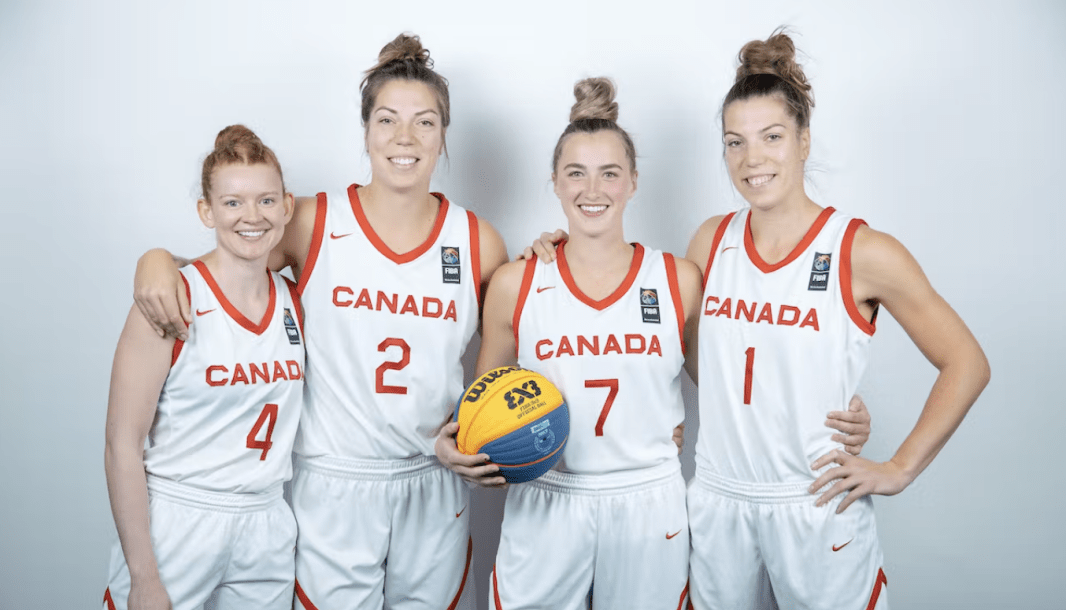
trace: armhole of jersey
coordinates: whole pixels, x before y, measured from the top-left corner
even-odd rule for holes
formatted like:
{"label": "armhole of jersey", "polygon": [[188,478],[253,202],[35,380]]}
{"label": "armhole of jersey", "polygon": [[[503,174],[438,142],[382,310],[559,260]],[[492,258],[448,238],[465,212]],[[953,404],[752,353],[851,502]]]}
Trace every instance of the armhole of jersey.
{"label": "armhole of jersey", "polygon": [[718,247],[722,240],[726,229],[732,220],[736,212],[731,212],[723,219],[717,228],[713,239],[710,251],[703,275],[703,283],[705,287]]}
{"label": "armhole of jersey", "polygon": [[304,335],[302,306],[296,284],[292,282],[288,277],[281,276],[287,286],[293,305],[295,309],[301,335]]}
{"label": "armhole of jersey", "polygon": [[306,287],[320,252],[324,236],[324,230],[326,215],[327,195],[323,192],[319,192],[317,196],[316,211],[313,232],[310,247],[303,269],[301,269],[300,278],[296,288],[298,295],[301,295]]}
{"label": "armhole of jersey", "polygon": [[845,308],[854,324],[867,335],[874,335],[876,328],[876,309],[872,321],[867,321],[861,314],[855,303],[852,290],[851,253],[855,235],[859,227],[866,224],[862,219],[852,219],[846,229],[841,244],[841,257],[839,269],[840,292]]}
{"label": "armhole of jersey", "polygon": [[[171,367],[173,368],[181,352],[184,345],[184,341],[180,339],[176,339],[172,349]],[[181,276],[185,286],[186,294],[191,309],[192,306],[191,299],[191,290],[188,281],[182,273]]]}
{"label": "armhole of jersey", "polygon": [[515,353],[517,359],[519,343],[519,326],[522,311],[530,289],[538,258],[534,257],[527,261],[512,321],[513,332],[515,341]]}
{"label": "armhole of jersey", "polygon": [[467,210],[469,229],[471,264],[475,296],[478,306],[480,314],[482,308],[480,255],[479,229],[476,215],[472,212]]}
{"label": "armhole of jersey", "polygon": [[680,292],[675,259],[673,255],[669,253],[663,253],[664,260],[668,284],[672,299],[677,319],[681,349],[683,355],[686,349],[684,338],[684,332],[685,316]]}

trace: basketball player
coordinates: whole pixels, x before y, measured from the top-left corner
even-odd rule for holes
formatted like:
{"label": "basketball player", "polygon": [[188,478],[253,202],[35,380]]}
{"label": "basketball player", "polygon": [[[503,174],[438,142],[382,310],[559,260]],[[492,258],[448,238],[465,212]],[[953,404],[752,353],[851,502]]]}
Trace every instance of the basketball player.
{"label": "basketball player", "polygon": [[220,610],[252,608],[284,610],[292,604],[296,524],[291,510],[282,498],[282,483],[291,477],[291,453],[302,404],[304,349],[300,309],[294,284],[265,268],[271,251],[279,243],[294,206],[293,195],[286,193],[276,155],[249,130],[237,124],[220,131],[213,152],[204,160],[198,212],[203,223],[216,231],[217,248],[180,271],[182,287],[196,312],[197,322],[184,341],[159,337],[138,310],[132,307],[115,353],[107,418],[105,464],[110,500],[120,542],[112,552],[109,585],[102,602],[105,610],[200,609],[208,600]]}
{"label": "basketball player", "polygon": [[[460,358],[478,325],[482,287],[507,255],[496,229],[428,188],[450,121],[447,81],[433,70],[429,53],[415,36],[401,35],[384,47],[362,84],[362,117],[373,176],[368,184],[297,200],[295,217],[270,261],[273,268],[292,267],[308,318],[308,354],[305,410],[295,445],[296,462],[291,498],[300,529],[296,558],[296,608],[431,609],[471,607],[469,489],[434,458],[433,442],[464,387]],[[139,264],[137,297],[149,315],[174,327],[180,317],[165,313],[186,309],[174,295],[171,255],[153,250]],[[495,465],[481,465],[482,475],[499,471]]]}
{"label": "basketball player", "polygon": [[[616,123],[618,112],[611,80],[596,77],[577,83],[571,121],[557,143],[552,166],[554,188],[569,222],[570,240],[560,247],[557,261],[548,265],[535,259],[504,264],[494,278],[487,294],[482,343],[477,363],[478,374],[515,362],[544,375],[562,391],[570,410],[570,435],[559,463],[536,481],[509,487],[498,554],[491,580],[491,608],[583,608],[593,586],[593,608],[679,608],[686,596],[689,552],[684,482],[671,432],[685,418],[679,380],[684,361],[684,329],[697,321],[701,278],[696,264],[624,240],[622,215],[637,186],[636,155],[631,137]],[[457,453],[454,436],[459,424],[446,425],[436,446],[441,461],[474,481],[478,477],[466,469],[478,461]]]}
{"label": "basketball player", "polygon": [[[766,41],[753,41],[741,48],[736,81],[724,100],[722,117],[725,158],[733,185],[751,207],[704,222],[690,245],[687,258],[703,265],[705,281],[699,326],[700,434],[697,443],[697,470],[688,498],[692,538],[691,581],[693,606],[698,610],[762,607],[774,598],[781,608],[887,608],[886,580],[870,494],[898,494],[922,472],[946,443],[988,381],[990,368],[980,346],[956,312],[937,294],[910,253],[892,237],[808,198],[804,188],[804,166],[810,150],[811,88],[795,58],[795,49],[789,36],[778,31]],[[885,306],[939,372],[918,423],[890,461],[879,463],[841,451],[821,424],[826,410],[837,408],[855,391],[867,360],[867,349],[880,305]],[[835,481],[814,503],[809,497]]]}

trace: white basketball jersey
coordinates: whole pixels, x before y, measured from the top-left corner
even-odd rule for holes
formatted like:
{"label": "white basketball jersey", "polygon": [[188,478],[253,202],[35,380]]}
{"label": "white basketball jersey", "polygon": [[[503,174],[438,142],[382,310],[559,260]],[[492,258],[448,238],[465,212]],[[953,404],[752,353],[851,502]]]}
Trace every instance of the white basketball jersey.
{"label": "white basketball jersey", "polygon": [[673,256],[636,244],[630,271],[616,291],[601,301],[594,301],[578,289],[567,266],[565,247],[559,247],[557,262],[545,264],[533,259],[528,263],[514,317],[519,366],[541,373],[559,388],[569,408],[570,432],[565,450],[555,469],[576,474],[598,474],[651,467],[677,458],[677,448],[672,439],[673,429],[684,420],[684,408],[680,390],[680,372],[684,363],[682,339],[684,321]]}
{"label": "white basketball jersey", "polygon": [[433,456],[435,435],[454,409],[454,404],[464,389],[463,370],[460,360],[478,324],[480,271],[477,217],[439,195],[440,205],[436,222],[425,242],[406,254],[393,253],[376,234],[363,213],[355,184],[345,192],[319,195],[312,246],[300,278],[299,289],[306,314],[308,354],[305,406],[295,451],[306,457],[328,456],[368,459],[400,459],[422,454]]}
{"label": "white basketball jersey", "polygon": [[868,345],[875,328],[860,315],[851,295],[851,241],[862,220],[852,219],[826,207],[791,254],[775,265],[765,264],[754,247],[749,226],[750,209],[730,214],[719,226],[707,265],[699,332],[699,390],[700,432],[697,444],[697,463],[725,478],[754,483],[809,483],[814,475],[809,465],[818,457],[841,445],[829,439],[834,431],[824,425],[828,411],[846,410],[866,365]]}
{"label": "white basketball jersey", "polygon": [[291,453],[302,407],[304,346],[295,287],[279,274],[270,272],[269,304],[261,321],[251,322],[228,301],[204,264],[199,260],[181,270],[195,318],[185,342],[176,341],[171,369],[162,389],[144,456],[145,468],[149,474],[212,492],[257,493],[273,489],[291,477]]}

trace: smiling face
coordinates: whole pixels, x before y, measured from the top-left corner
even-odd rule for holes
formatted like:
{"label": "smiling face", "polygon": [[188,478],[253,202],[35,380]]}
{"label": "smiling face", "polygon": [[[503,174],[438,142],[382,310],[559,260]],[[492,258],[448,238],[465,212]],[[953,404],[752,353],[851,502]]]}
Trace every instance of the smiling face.
{"label": "smiling face", "polygon": [[754,207],[766,209],[785,202],[804,198],[804,164],[809,154],[810,144],[810,129],[798,129],[796,121],[788,112],[784,101],[777,95],[753,97],[732,102],[723,111],[725,156],[731,179],[738,192]]}
{"label": "smiling face", "polygon": [[437,99],[430,87],[419,81],[395,79],[383,85],[378,93],[366,127],[366,144],[371,162],[373,181],[394,190],[401,191],[416,189],[428,192],[430,178],[443,147],[444,135]]}
{"label": "smiling face", "polygon": [[631,167],[622,138],[615,131],[601,130],[593,133],[576,132],[568,136],[564,143],[553,175],[554,191],[559,198],[569,222],[569,230],[572,235],[579,232],[595,236],[611,230],[622,231],[622,216],[626,203],[636,190],[637,176]]}
{"label": "smiling face", "polygon": [[291,217],[294,209],[293,195],[284,192],[281,176],[273,166],[262,163],[249,165],[231,164],[220,166],[211,173],[211,191],[206,199],[198,200],[198,212],[205,226],[215,229],[219,249],[239,258],[252,261],[263,259],[264,267],[271,251],[281,240],[285,225]]}

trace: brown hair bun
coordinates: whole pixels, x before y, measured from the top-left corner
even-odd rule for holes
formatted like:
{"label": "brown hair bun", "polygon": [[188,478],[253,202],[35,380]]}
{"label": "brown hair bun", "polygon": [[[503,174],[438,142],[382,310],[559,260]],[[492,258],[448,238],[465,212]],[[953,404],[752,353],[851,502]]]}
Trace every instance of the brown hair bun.
{"label": "brown hair bun", "polygon": [[571,123],[584,119],[599,119],[616,122],[618,118],[618,104],[614,101],[615,95],[615,86],[609,78],[600,77],[587,78],[577,82],[574,87],[574,93],[576,101],[571,110],[569,119]]}

